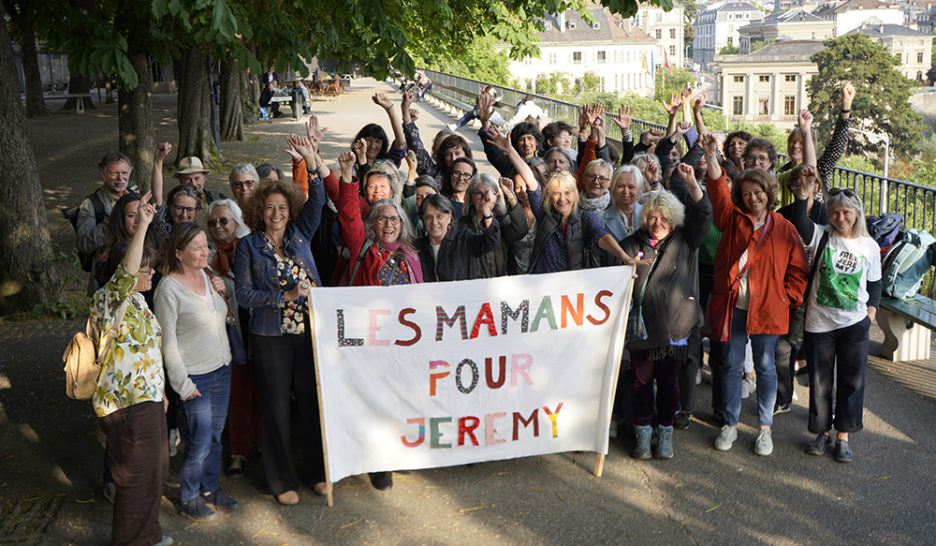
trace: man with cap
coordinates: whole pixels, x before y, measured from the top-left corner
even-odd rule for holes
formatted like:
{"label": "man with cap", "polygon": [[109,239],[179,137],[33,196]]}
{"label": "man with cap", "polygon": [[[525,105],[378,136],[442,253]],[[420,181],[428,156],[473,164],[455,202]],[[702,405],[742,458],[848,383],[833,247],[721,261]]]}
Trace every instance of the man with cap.
{"label": "man with cap", "polygon": [[199,211],[196,216],[196,222],[203,226],[204,214],[208,205],[213,201],[227,198],[224,194],[218,191],[205,189],[204,186],[207,176],[210,171],[204,167],[199,157],[192,156],[181,159],[179,166],[179,171],[174,174],[180,184],[188,184],[193,186],[199,195]]}

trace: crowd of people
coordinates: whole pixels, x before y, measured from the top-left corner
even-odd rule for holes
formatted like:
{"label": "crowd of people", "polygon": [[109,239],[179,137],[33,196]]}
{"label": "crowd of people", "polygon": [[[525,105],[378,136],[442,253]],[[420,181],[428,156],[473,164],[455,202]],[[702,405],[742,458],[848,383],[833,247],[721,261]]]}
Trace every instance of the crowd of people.
{"label": "crowd of people", "polygon": [[[390,98],[376,92],[372,101],[389,115],[393,139],[375,122],[361,128],[346,151],[329,163],[318,152],[325,130],[312,115],[305,135],[287,137],[293,178],[271,165],[237,164],[229,174],[230,197],[204,188],[208,171],[196,157],[179,160],[178,183],[163,197],[163,163],[173,146],[158,144],[150,193],[140,195],[129,188],[130,160],[112,153],[100,162],[107,219],[97,221],[92,203],[81,205],[78,247],[94,255],[92,321],[100,332],[118,329],[92,402],[106,434],[105,489],[112,483],[115,543],[164,541],[156,515],[178,434],[178,407],[187,422],[179,481],[179,513],[200,522],[240,507],[218,484],[222,469],[222,430],[228,428],[228,474],[241,475],[253,450],[260,449],[267,490],[283,505],[297,504],[303,483],[319,495],[327,494],[308,302],[312,289],[331,286],[382,286],[558,272],[623,264],[636,266],[615,420],[633,425],[634,459],[673,458],[673,428],[687,428],[693,418],[696,378],[703,359],[703,337],[709,337],[708,364],[713,375],[713,419],[721,428],[713,447],[727,452],[738,437],[743,384],[755,376],[758,432],[752,447],[757,456],[771,455],[773,416],[790,411],[794,362],[805,357],[810,374],[809,430],[818,435],[805,451],[818,456],[832,448],[837,461],[852,461],[849,434],[861,429],[868,333],[880,296],[880,251],[866,232],[862,202],[851,189],[828,189],[829,173],[845,146],[854,87],[844,84],[838,125],[819,158],[809,111],[802,110],[787,143],[788,164],[779,165],[773,143],[738,130],[728,135],[706,129],[701,114],[706,96],[675,95],[667,103],[668,129],[631,133],[632,113],[626,106],[610,119],[600,105],[582,107],[577,126],[530,117],[513,121],[508,133],[494,124],[496,92],[481,89],[474,111],[485,156],[499,175],[479,172],[470,143],[451,128],[440,131],[427,149],[420,137],[413,93],[404,93],[399,113]],[[294,414],[298,419],[303,471],[298,471],[291,444]],[[392,472],[371,473],[374,488],[392,488]],[[605,137],[609,118],[623,134],[620,148]],[[692,120],[677,120],[684,101],[691,104]]]}

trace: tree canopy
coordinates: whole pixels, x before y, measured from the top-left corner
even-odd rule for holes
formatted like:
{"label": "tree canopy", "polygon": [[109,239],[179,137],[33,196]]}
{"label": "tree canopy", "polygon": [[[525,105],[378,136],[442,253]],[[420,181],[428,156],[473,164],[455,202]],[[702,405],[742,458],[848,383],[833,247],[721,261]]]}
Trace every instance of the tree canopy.
{"label": "tree canopy", "polygon": [[[882,46],[860,32],[825,41],[825,48],[811,57],[818,67],[818,72],[809,81],[810,109],[815,117],[814,125],[821,135],[831,135],[840,107],[841,88],[844,81],[851,81],[861,92],[857,94],[851,107],[852,127],[890,136],[891,147],[908,155],[915,150],[919,135],[923,133],[922,116],[912,109],[908,99],[915,83],[902,75],[896,68],[901,62]],[[880,143],[857,135],[851,135],[852,151],[871,152],[875,154],[880,150]]]}

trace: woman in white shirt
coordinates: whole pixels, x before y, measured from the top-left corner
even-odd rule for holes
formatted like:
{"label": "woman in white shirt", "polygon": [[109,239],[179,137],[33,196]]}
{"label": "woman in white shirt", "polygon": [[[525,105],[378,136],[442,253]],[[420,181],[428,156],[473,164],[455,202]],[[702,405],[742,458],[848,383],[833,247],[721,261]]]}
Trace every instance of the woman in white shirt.
{"label": "woman in white shirt", "polygon": [[[853,454],[848,442],[849,433],[862,430],[863,403],[869,341],[869,327],[875,316],[881,293],[881,264],[879,247],[867,232],[861,200],[852,189],[833,188],[826,203],[830,224],[826,229],[820,228],[806,217],[806,199],[798,199],[794,205],[794,223],[807,245],[813,264],[810,283],[806,296],[805,350],[810,372],[809,430],[817,435],[807,448],[808,454],[823,455],[832,444],[830,431],[833,426],[836,430],[834,452],[837,462],[852,462]],[[808,167],[810,173],[815,177],[815,168]]]}
{"label": "woman in white shirt", "polygon": [[163,331],[163,357],[172,387],[181,397],[188,425],[184,457],[179,476],[180,486],[181,514],[197,521],[213,520],[218,514],[206,505],[214,505],[216,509],[231,511],[239,508],[239,503],[225,494],[217,485],[220,473],[221,439],[228,408],[231,372],[230,367],[231,354],[225,324],[227,309],[224,299],[225,290],[223,280],[217,276],[212,279],[205,273],[209,251],[206,232],[192,222],[174,225],[165,249],[162,270],[164,275],[155,292],[155,312]]}

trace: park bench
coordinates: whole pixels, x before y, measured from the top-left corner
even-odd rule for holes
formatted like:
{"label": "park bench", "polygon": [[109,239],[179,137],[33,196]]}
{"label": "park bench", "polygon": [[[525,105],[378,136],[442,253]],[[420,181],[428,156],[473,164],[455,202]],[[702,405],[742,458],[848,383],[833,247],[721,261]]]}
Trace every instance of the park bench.
{"label": "park bench", "polygon": [[919,294],[903,299],[882,297],[880,306],[876,319],[885,336],[880,349],[880,357],[893,361],[924,360],[930,357],[931,330],[936,330],[936,301]]}
{"label": "park bench", "polygon": [[66,93],[62,94],[50,94],[44,95],[44,99],[65,99],[76,98],[76,114],[82,114],[85,112],[84,99],[87,98],[90,102],[91,98],[90,93]]}

